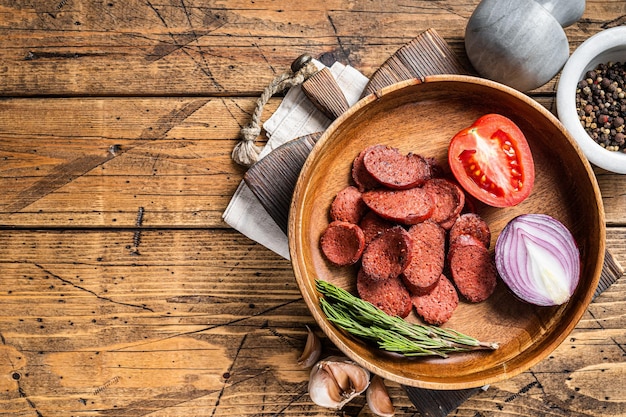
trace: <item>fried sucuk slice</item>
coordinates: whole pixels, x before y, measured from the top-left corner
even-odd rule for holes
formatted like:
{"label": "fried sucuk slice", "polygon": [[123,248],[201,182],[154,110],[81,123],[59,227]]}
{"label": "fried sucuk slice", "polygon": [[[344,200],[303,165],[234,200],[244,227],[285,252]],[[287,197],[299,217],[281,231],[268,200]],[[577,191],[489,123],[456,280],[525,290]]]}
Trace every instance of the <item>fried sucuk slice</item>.
{"label": "fried sucuk slice", "polygon": [[430,192],[426,191],[423,187],[417,187],[405,190],[398,190],[380,189],[368,191],[362,194],[362,198],[366,205],[373,211],[385,219],[408,225],[416,224],[430,218],[435,206]]}
{"label": "fried sucuk slice", "polygon": [[365,154],[366,154],[369,148],[369,147],[361,151],[358,156],[354,159],[351,172],[352,178],[358,189],[362,192],[380,187],[381,185],[367,170],[363,162]]}
{"label": "fried sucuk slice", "polygon": [[363,158],[363,163],[368,173],[381,184],[389,188],[396,189],[406,189],[421,185],[431,177],[430,165],[421,155],[410,153],[406,155],[401,154],[398,149],[384,145],[375,145],[367,149]]}
{"label": "fried sucuk slice", "polygon": [[450,263],[450,259],[456,248],[461,247],[468,245],[475,245],[484,247],[483,243],[474,236],[469,234],[458,234],[453,241],[449,241],[449,246],[448,248],[447,259]]}
{"label": "fried sucuk slice", "polygon": [[346,221],[357,225],[367,210],[367,207],[363,201],[361,192],[355,186],[349,186],[338,192],[331,205],[330,212],[331,221]]}
{"label": "fried sucuk slice", "polygon": [[440,224],[443,228],[447,230],[451,227],[465,205],[465,194],[461,188],[454,183],[444,178],[433,178],[426,182],[423,187],[431,196],[434,202],[434,208],[430,218]]}
{"label": "fried sucuk slice", "polygon": [[488,249],[474,237],[469,235],[460,235],[451,246],[448,253],[449,266],[451,277],[460,293],[469,301],[476,303],[486,300],[494,291],[497,283],[497,272],[494,260]]}
{"label": "fried sucuk slice", "polygon": [[457,215],[444,221],[440,223],[440,226],[446,230],[449,230],[453,225],[456,220],[459,216],[457,213]]}
{"label": "fried sucuk slice", "polygon": [[380,235],[387,230],[392,228],[395,224],[389,221],[382,218],[378,215],[372,211],[368,211],[362,218],[359,224],[365,236],[365,242],[367,246],[372,240]]}
{"label": "fried sucuk slice", "polygon": [[439,178],[444,177],[445,173],[445,169],[443,167],[435,158],[431,157],[427,157],[425,158],[430,167],[431,177],[432,178]]}
{"label": "fried sucuk slice", "polygon": [[419,295],[411,295],[411,300],[417,314],[427,323],[439,326],[448,321],[459,304],[459,299],[458,294],[454,286],[446,276],[441,274],[434,287],[430,292]]}
{"label": "fried sucuk slice", "polygon": [[384,280],[397,277],[401,274],[409,263],[410,259],[412,241],[407,231],[400,226],[396,226],[384,232],[368,244],[363,252],[361,260],[362,269],[371,278],[377,280]]}
{"label": "fried sucuk slice", "polygon": [[360,298],[371,303],[389,315],[405,318],[409,315],[412,309],[412,304],[409,292],[403,284],[399,277],[382,280],[373,279],[366,274],[361,268],[357,276],[357,291]]}
{"label": "fried sucuk slice", "polygon": [[436,285],[439,278],[443,271],[445,264],[445,230],[435,222],[431,220],[426,220],[425,222],[419,223],[410,227],[408,231],[412,241],[411,252],[411,261],[401,276],[406,286],[412,294],[423,294],[429,292]]}
{"label": "fried sucuk slice", "polygon": [[358,225],[352,223],[339,221],[335,221],[330,223],[322,234],[320,241],[320,246],[323,253],[330,262],[337,266],[345,266],[355,264],[361,257],[365,248],[365,238],[363,232]]}
{"label": "fried sucuk slice", "polygon": [[462,210],[461,209],[461,214],[466,213],[477,213],[477,204],[474,197],[468,194],[465,194],[465,204]]}
{"label": "fried sucuk slice", "polygon": [[449,240],[450,244],[454,244],[454,243],[460,235],[469,235],[474,237],[488,249],[490,245],[491,237],[490,229],[486,221],[478,215],[474,213],[464,213],[459,216],[449,231]]}

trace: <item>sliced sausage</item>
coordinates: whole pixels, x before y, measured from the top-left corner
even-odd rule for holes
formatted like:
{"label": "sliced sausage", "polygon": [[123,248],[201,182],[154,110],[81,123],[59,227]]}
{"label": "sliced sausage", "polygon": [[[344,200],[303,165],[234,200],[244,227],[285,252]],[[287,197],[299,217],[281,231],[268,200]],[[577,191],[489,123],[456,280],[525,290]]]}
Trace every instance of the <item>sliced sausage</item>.
{"label": "sliced sausage", "polygon": [[419,295],[411,295],[411,300],[417,314],[427,323],[438,326],[443,324],[449,320],[459,303],[459,298],[456,290],[454,286],[446,276],[442,274],[438,279],[436,284],[430,292]]}
{"label": "sliced sausage", "polygon": [[331,205],[330,212],[331,221],[346,221],[357,225],[367,210],[367,207],[363,201],[361,192],[355,186],[349,186],[338,192]]}
{"label": "sliced sausage", "polygon": [[412,302],[408,291],[398,276],[385,280],[372,279],[360,268],[357,277],[357,291],[360,298],[371,303],[389,315],[405,318],[409,315],[412,309]]}
{"label": "sliced sausage", "polygon": [[363,200],[368,207],[382,217],[386,219],[409,225],[415,224],[423,221],[429,218],[434,208],[433,200],[430,193],[420,186],[405,190],[398,190],[380,189],[364,192],[362,195]]}
{"label": "sliced sausage", "polygon": [[367,246],[372,240],[380,235],[387,230],[393,228],[395,224],[382,218],[373,211],[368,211],[363,217],[359,223],[360,228],[363,230],[365,237],[365,242]]}
{"label": "sliced sausage", "polygon": [[476,213],[478,212],[477,207],[477,203],[474,197],[469,194],[465,194],[465,203],[464,207],[461,212],[462,213]]}
{"label": "sliced sausage", "polygon": [[411,247],[411,239],[407,231],[400,226],[394,226],[370,242],[365,249],[362,256],[362,268],[367,275],[373,279],[380,280],[384,280],[397,277],[403,272],[410,261]]}
{"label": "sliced sausage", "polygon": [[470,235],[460,235],[450,247],[448,254],[449,267],[452,279],[460,293],[470,302],[480,302],[485,300],[494,292],[496,285],[497,273],[494,260],[488,249],[477,239]]}
{"label": "sliced sausage", "polygon": [[451,228],[454,222],[459,215],[465,204],[465,194],[461,188],[454,183],[444,178],[434,178],[427,181],[423,187],[431,196],[434,203],[434,208],[431,217],[434,221],[438,222],[443,228],[447,230]]}
{"label": "sliced sausage", "polygon": [[340,266],[345,266],[355,264],[361,257],[365,248],[365,238],[363,232],[358,225],[352,223],[339,221],[334,221],[329,224],[323,233],[320,239],[320,244],[322,252],[329,261],[335,265]]}
{"label": "sliced sausage", "polygon": [[443,271],[445,263],[445,230],[435,222],[431,220],[427,220],[410,227],[408,231],[412,241],[411,252],[411,261],[403,273],[402,277],[406,286],[412,294],[423,294],[429,292],[436,285],[439,278]]}
{"label": "sliced sausage", "polygon": [[479,215],[472,213],[465,213],[460,215],[451,228],[449,232],[449,239],[451,246],[455,242],[460,235],[470,235],[474,237],[479,241],[487,248],[489,248],[491,239],[491,234],[489,226]]}
{"label": "sliced sausage", "polygon": [[459,234],[449,245],[447,256],[448,263],[450,261],[451,257],[457,248],[461,248],[467,245],[471,245],[484,246],[480,240],[474,236],[469,234]]}
{"label": "sliced sausage", "polygon": [[426,159],[418,154],[411,153],[404,155],[396,148],[384,145],[375,145],[368,148],[363,157],[363,164],[371,176],[384,186],[394,189],[406,189],[421,185],[431,177],[430,166]]}
{"label": "sliced sausage", "polygon": [[435,158],[431,157],[427,157],[425,158],[430,167],[431,177],[432,178],[440,178],[444,176],[445,174],[445,170],[443,166]]}
{"label": "sliced sausage", "polygon": [[366,154],[369,148],[366,148],[359,153],[353,162],[351,174],[352,178],[358,189],[362,192],[379,187],[381,185],[367,170],[363,162],[365,154]]}

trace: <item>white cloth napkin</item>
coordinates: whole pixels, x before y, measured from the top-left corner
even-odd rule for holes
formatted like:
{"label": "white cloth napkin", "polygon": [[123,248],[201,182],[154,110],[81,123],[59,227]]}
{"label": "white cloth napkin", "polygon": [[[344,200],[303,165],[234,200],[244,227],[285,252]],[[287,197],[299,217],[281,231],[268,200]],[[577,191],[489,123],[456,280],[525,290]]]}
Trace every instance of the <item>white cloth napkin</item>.
{"label": "white cloth napkin", "polygon": [[[267,144],[261,152],[259,158],[263,157],[277,147],[290,140],[309,134],[326,130],[332,121],[316,108],[302,91],[300,87],[296,86],[290,89],[276,111],[263,125],[268,137]],[[267,212],[247,185],[242,180],[222,216],[226,223],[247,237],[259,243],[283,257],[289,259],[288,238]],[[350,105],[356,104],[369,79],[352,67],[338,63],[331,65],[330,70]],[[318,67],[323,69],[323,64],[316,61]]]}

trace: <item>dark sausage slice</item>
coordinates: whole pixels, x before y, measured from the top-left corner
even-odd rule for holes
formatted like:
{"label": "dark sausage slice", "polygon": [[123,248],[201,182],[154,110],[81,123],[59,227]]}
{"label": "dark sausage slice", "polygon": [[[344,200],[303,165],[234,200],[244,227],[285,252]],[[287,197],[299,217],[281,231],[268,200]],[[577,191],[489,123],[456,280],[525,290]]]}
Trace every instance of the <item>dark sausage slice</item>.
{"label": "dark sausage slice", "polygon": [[361,192],[355,186],[349,186],[338,192],[331,205],[330,212],[331,221],[346,221],[357,225],[366,211],[367,211],[367,207],[363,201]]}
{"label": "dark sausage slice", "polygon": [[409,315],[412,309],[412,302],[408,291],[401,281],[399,277],[392,278],[385,280],[378,280],[370,278],[361,268],[357,276],[357,290],[360,298],[371,303],[389,315],[405,318]]}
{"label": "dark sausage slice", "polygon": [[454,241],[449,241],[449,245],[447,257],[449,263],[454,252],[457,248],[461,248],[465,246],[470,245],[484,246],[481,241],[477,240],[479,239],[474,236],[469,234],[461,234],[455,237]]}
{"label": "dark sausage slice", "polygon": [[475,238],[469,235],[460,235],[451,246],[448,253],[449,266],[452,279],[460,293],[469,301],[474,303],[484,301],[494,292],[496,285],[497,273],[494,260],[487,248]]}
{"label": "dark sausage slice", "polygon": [[474,197],[466,193],[465,198],[465,205],[461,212],[462,213],[476,213],[478,212],[477,207],[477,203]]}
{"label": "dark sausage slice", "polygon": [[434,205],[430,193],[420,186],[405,190],[397,190],[381,189],[368,191],[362,194],[363,200],[368,207],[382,217],[386,219],[409,225],[415,224],[423,221],[429,218],[434,209]]}
{"label": "dark sausage slice", "polygon": [[429,292],[436,285],[439,278],[443,271],[445,263],[445,230],[435,222],[431,220],[427,220],[424,222],[411,226],[408,232],[412,240],[411,261],[403,273],[402,277],[406,286],[412,294],[423,294]]}
{"label": "dark sausage slice", "polygon": [[461,188],[449,180],[442,178],[434,178],[427,181],[423,187],[431,196],[434,203],[434,209],[431,216],[432,219],[440,224],[446,230],[450,229],[456,219],[459,215],[465,204],[465,194]]}
{"label": "dark sausage slice", "polygon": [[383,185],[393,189],[406,189],[421,185],[431,177],[430,166],[426,159],[417,154],[411,153],[404,155],[396,148],[384,145],[375,145],[368,148],[363,157],[363,164],[370,175]]}
{"label": "dark sausage slice", "polygon": [[449,320],[459,303],[459,298],[456,290],[454,286],[446,276],[442,274],[438,279],[434,288],[428,293],[420,295],[411,295],[411,300],[417,314],[422,317],[424,321],[430,324],[440,326]]}
{"label": "dark sausage slice", "polygon": [[381,185],[367,170],[365,166],[363,161],[365,155],[369,148],[366,148],[360,152],[358,156],[354,159],[352,167],[352,178],[360,192],[363,192],[372,189],[377,188]]}
{"label": "dark sausage slice", "polygon": [[361,257],[365,248],[365,238],[363,232],[359,226],[351,223],[339,221],[335,221],[330,223],[323,233],[320,239],[321,250],[329,261],[335,265],[340,266],[344,266],[351,265],[357,262]]}
{"label": "dark sausage slice", "polygon": [[474,237],[479,241],[488,249],[490,245],[491,237],[490,229],[486,221],[483,220],[479,215],[472,213],[464,213],[456,220],[449,232],[449,239],[451,246],[455,242],[460,235],[470,235]]}
{"label": "dark sausage slice", "polygon": [[372,240],[380,235],[387,230],[394,227],[394,223],[388,221],[382,218],[378,215],[372,211],[368,211],[363,217],[359,223],[360,228],[364,231],[366,245],[368,245]]}
{"label": "dark sausage slice", "polygon": [[370,242],[365,249],[362,256],[362,268],[369,277],[376,280],[384,280],[397,277],[402,273],[410,261],[411,247],[412,242],[408,232],[400,226],[394,226]]}
{"label": "dark sausage slice", "polygon": [[445,174],[445,170],[441,164],[435,158],[431,157],[427,157],[425,158],[430,167],[431,177],[432,178],[440,178],[444,176]]}

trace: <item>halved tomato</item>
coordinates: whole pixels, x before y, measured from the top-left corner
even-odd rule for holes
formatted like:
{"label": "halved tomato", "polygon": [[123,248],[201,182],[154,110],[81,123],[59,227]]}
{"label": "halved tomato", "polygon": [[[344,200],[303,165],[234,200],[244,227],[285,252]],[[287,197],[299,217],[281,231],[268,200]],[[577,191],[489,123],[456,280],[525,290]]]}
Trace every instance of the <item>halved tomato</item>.
{"label": "halved tomato", "polygon": [[497,114],[488,114],[481,117],[469,127],[462,130],[453,137],[449,146],[448,155],[449,164],[453,174],[462,187],[470,194],[482,202],[495,207],[507,207],[516,205],[528,197],[533,188],[535,176],[534,164],[530,148],[524,134],[516,124],[507,117]]}

